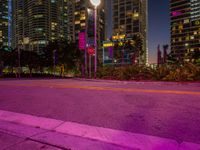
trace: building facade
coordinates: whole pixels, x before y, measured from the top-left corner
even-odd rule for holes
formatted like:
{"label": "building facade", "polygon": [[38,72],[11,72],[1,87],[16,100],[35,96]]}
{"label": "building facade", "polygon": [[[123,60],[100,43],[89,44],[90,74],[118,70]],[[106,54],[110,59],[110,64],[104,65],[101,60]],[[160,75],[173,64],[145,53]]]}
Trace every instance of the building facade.
{"label": "building facade", "polygon": [[[69,5],[70,12],[69,19],[70,20],[69,25],[70,31],[69,36],[75,43],[78,39],[78,36],[79,32],[86,32],[87,38],[88,36],[89,43],[93,43],[89,40],[94,38],[94,7],[91,5],[90,0],[85,1],[81,0],[72,0]],[[98,6],[98,10],[97,11],[98,15],[97,20],[97,34],[99,43],[105,39],[105,5],[104,0],[102,0],[100,6]]]}
{"label": "building facade", "polygon": [[170,0],[171,23],[171,51],[174,58],[178,61],[194,61],[193,57],[195,53],[200,51],[200,1],[198,0]]}
{"label": "building facade", "polygon": [[140,57],[140,63],[142,64],[146,64],[148,61],[147,39],[147,29],[148,23],[147,19],[148,11],[148,0],[114,0],[112,1],[113,17],[113,34],[114,36],[119,35],[125,35],[126,37],[130,37],[136,34],[140,36],[142,40],[142,48],[144,52]]}
{"label": "building facade", "polygon": [[12,2],[13,14],[13,23],[12,21],[13,37],[12,44],[13,48],[20,47],[26,50],[31,50],[39,52],[41,49],[47,45],[49,41],[61,40],[62,39],[67,39],[68,33],[68,0],[50,0],[46,1],[42,0],[16,0]]}
{"label": "building facade", "polygon": [[0,48],[3,47],[9,47],[11,44],[11,7],[10,2],[12,1],[8,0],[1,0],[0,3]]}
{"label": "building facade", "polygon": [[[38,51],[47,45],[51,41],[59,40],[63,39],[69,42],[78,42],[78,36],[79,32],[84,31],[89,31],[88,29],[93,31],[93,27],[87,28],[94,25],[89,24],[88,20],[90,12],[93,11],[93,8],[89,1],[89,0],[85,1],[81,0],[50,0],[46,1],[42,0],[14,0],[13,3],[13,47],[15,48],[19,46],[27,50],[34,50]],[[104,16],[103,1],[98,10],[98,39],[103,41],[104,37]]]}

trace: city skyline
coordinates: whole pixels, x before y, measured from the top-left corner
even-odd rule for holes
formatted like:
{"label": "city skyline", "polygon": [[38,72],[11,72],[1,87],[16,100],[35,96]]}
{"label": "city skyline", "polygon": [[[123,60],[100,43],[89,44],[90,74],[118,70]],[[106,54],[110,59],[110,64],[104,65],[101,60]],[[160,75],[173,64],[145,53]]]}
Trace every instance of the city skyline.
{"label": "city skyline", "polygon": [[[148,55],[149,61],[149,63],[156,63],[157,57],[157,47],[160,43],[161,46],[167,44],[170,46],[170,9],[169,5],[170,1],[163,1],[149,0],[148,3],[149,3],[148,12],[148,49],[149,57]],[[113,15],[107,15],[111,17]],[[106,23],[109,24],[110,24],[110,22]],[[108,31],[110,31],[109,28]]]}
{"label": "city skyline", "polygon": [[154,0],[149,0],[149,23],[148,40],[149,58],[149,63],[156,63],[157,61],[157,47],[160,43],[160,46],[168,44],[170,47],[170,14],[169,1],[167,0],[162,1]]}

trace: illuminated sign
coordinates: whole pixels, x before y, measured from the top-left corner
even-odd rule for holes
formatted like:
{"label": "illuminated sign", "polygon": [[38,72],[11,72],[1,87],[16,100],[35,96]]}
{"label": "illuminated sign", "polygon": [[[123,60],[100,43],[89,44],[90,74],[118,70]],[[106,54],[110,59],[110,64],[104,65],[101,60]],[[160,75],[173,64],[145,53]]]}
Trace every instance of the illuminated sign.
{"label": "illuminated sign", "polygon": [[125,35],[118,35],[111,37],[115,40],[124,39],[125,37]]}
{"label": "illuminated sign", "polygon": [[79,35],[79,48],[80,50],[84,50],[85,48],[86,43],[85,32],[80,32]]}
{"label": "illuminated sign", "polygon": [[182,13],[178,11],[174,11],[172,12],[171,13],[173,17],[174,17],[182,15]]}
{"label": "illuminated sign", "polygon": [[110,47],[114,46],[114,43],[112,42],[108,42],[110,43],[103,43],[103,47],[106,48],[106,47]]}

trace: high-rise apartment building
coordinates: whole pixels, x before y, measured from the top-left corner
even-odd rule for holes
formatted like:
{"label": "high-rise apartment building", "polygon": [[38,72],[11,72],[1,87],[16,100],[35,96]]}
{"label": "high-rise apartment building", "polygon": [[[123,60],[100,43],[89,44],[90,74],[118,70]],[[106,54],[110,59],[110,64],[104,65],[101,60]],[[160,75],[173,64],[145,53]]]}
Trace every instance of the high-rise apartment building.
{"label": "high-rise apartment building", "polygon": [[[21,46],[27,50],[35,50],[39,51],[39,50],[47,45],[49,41],[53,41],[63,39],[68,41],[77,42],[79,32],[84,31],[90,33],[90,30],[94,32],[94,25],[87,20],[91,19],[94,20],[93,16],[91,16],[91,12],[93,12],[93,6],[91,5],[89,0],[85,1],[81,0],[45,0],[47,1],[41,0],[14,0],[13,3],[13,47]],[[104,13],[103,0],[102,3],[98,10],[98,37],[99,41],[104,39]]]}
{"label": "high-rise apartment building", "polygon": [[19,47],[17,46],[23,47],[23,49],[29,50],[33,50],[39,52],[41,48],[45,47],[48,43],[49,41],[53,41],[63,39],[67,39],[68,33],[68,0],[50,0],[46,1],[42,0],[15,0],[12,5],[13,11],[13,37],[12,44],[14,48]]}
{"label": "high-rise apartment building", "polygon": [[140,35],[143,45],[142,45],[144,53],[143,54],[139,59],[140,59],[140,63],[142,63],[144,64],[148,62],[148,58],[147,41],[147,23],[148,7],[148,0],[112,0],[113,18],[113,35],[125,35],[126,37],[130,37],[134,35],[135,34]]}
{"label": "high-rise apartment building", "polygon": [[11,23],[11,11],[10,2],[12,1],[8,0],[1,0],[0,3],[0,48],[3,47],[5,47],[10,46],[11,42],[11,25],[10,27]]}
{"label": "high-rise apartment building", "polygon": [[171,21],[171,48],[172,54],[177,60],[182,61],[194,61],[193,58],[195,52],[200,51],[200,1],[198,0],[170,0]]}
{"label": "high-rise apartment building", "polygon": [[[90,2],[90,0],[84,0],[86,1],[80,0],[71,0],[70,4],[69,2],[69,7],[70,11],[69,18],[70,22],[69,23],[70,31],[70,35],[69,35],[72,39],[73,41],[77,41],[79,32],[87,32],[89,43],[93,43],[89,40],[94,38],[94,7]],[[97,28],[98,39],[99,43],[105,39],[105,5],[104,0],[102,0],[100,6],[98,6]]]}

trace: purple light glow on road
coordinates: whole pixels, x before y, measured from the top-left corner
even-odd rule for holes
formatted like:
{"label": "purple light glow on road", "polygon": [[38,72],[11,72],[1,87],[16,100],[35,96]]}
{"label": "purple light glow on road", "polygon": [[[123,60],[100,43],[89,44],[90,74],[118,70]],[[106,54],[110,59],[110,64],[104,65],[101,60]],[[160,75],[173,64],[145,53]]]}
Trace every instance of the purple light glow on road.
{"label": "purple light glow on road", "polygon": [[50,118],[66,121],[75,122],[82,124],[107,128],[155,136],[174,139],[178,141],[186,141],[200,144],[200,130],[199,126],[200,122],[200,100],[200,93],[199,91],[200,83],[189,84],[158,82],[130,82],[108,81],[84,81],[76,79],[78,80],[32,80],[10,81],[0,81],[0,109],[4,110]]}

